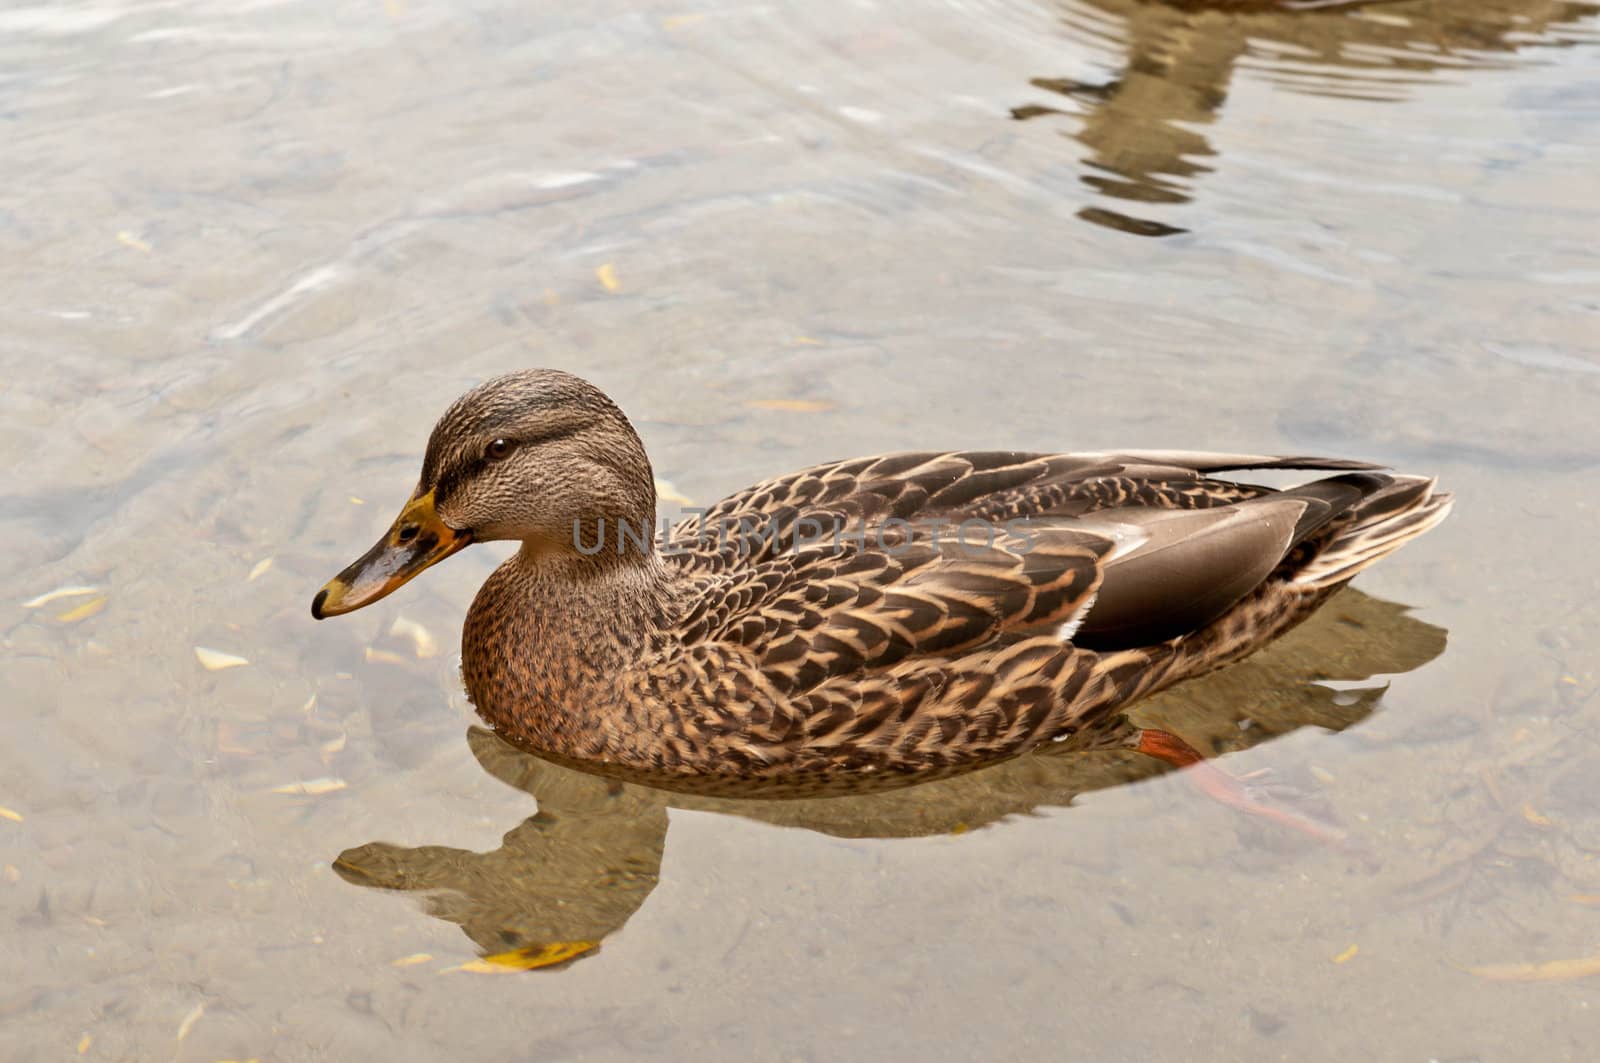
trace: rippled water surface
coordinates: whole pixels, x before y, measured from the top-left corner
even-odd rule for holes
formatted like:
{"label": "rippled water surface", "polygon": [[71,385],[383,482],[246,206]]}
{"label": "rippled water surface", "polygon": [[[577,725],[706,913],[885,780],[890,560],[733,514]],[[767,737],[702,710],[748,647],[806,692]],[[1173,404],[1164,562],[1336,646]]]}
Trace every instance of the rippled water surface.
{"label": "rippled water surface", "polygon": [[[0,1032],[6,1059],[663,1059],[1591,1060],[1600,1028],[1600,599],[1594,548],[1600,438],[1600,7],[1589,0],[1421,0],[1341,6],[1103,0],[881,0],[738,5],[105,1],[0,9],[0,510],[7,546],[0,587],[5,706],[0,722]],[[1270,767],[1349,826],[1353,846],[1336,848],[1241,817],[1150,766],[1111,756],[1028,758],[986,773],[875,798],[743,805],[620,789],[520,756],[478,730],[456,677],[455,632],[496,551],[473,549],[376,607],[320,626],[306,614],[313,590],[375,538],[412,486],[428,428],[447,400],[487,374],[524,365],[557,365],[596,380],[633,416],[672,495],[703,503],[763,476],[831,457],[911,447],[1176,447],[1362,456],[1437,475],[1459,498],[1451,521],[1378,567],[1272,652],[1145,707],[1240,774]]]}

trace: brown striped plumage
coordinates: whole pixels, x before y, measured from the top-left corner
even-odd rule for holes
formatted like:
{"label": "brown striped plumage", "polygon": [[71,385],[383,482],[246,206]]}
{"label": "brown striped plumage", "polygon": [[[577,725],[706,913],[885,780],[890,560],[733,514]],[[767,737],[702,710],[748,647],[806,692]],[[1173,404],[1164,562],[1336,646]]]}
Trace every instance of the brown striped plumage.
{"label": "brown striped plumage", "polygon": [[[781,796],[899,785],[976,768],[1054,741],[1089,750],[1125,741],[1120,710],[1141,696],[1239,659],[1299,622],[1356,572],[1439,522],[1450,506],[1429,481],[1343,460],[1181,453],[920,452],[828,463],[752,486],[673,530],[664,549],[612,541],[617,520],[648,528],[656,507],[645,452],[622,413],[593,387],[566,374],[533,370],[492,380],[459,400],[436,428],[413,507],[440,497],[436,516],[444,539],[519,538],[524,544],[481,588],[464,625],[463,678],[479,713],[506,738],[552,759],[603,774],[697,792]],[[335,599],[368,578],[362,566],[393,572],[411,541],[401,530],[335,581]],[[1218,476],[1228,469],[1324,469],[1332,475],[1282,492]],[[358,607],[414,574],[409,570],[347,605],[318,596],[317,615]]]}

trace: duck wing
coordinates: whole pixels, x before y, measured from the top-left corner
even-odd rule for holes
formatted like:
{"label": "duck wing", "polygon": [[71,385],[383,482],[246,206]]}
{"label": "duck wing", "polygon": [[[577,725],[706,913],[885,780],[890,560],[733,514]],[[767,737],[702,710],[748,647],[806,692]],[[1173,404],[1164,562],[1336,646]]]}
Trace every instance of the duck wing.
{"label": "duck wing", "polygon": [[712,541],[723,541],[741,525],[773,533],[770,545],[749,551],[755,537],[747,535],[745,558],[758,560],[792,548],[796,537],[806,535],[805,518],[843,518],[845,531],[891,519],[909,520],[943,515],[986,519],[1080,514],[1111,505],[1128,504],[1184,509],[1203,508],[1266,491],[1216,480],[1208,474],[1232,470],[1263,469],[1367,470],[1379,468],[1367,463],[1337,459],[1167,451],[1048,453],[1008,451],[925,451],[897,453],[825,463],[757,483],[720,501],[700,515],[680,521],[669,534],[669,542],[710,562]]}
{"label": "duck wing", "polygon": [[[700,576],[697,594],[677,624],[687,643],[714,642],[743,648],[781,690],[800,692],[837,676],[881,670],[913,657],[953,658],[1028,635],[1045,634],[1097,649],[1151,644],[1198,629],[1264,582],[1294,547],[1362,493],[1354,483],[1303,496],[1212,478],[1208,473],[1238,468],[1370,469],[1366,464],[1328,459],[1166,452],[1043,454],[1016,452],[918,452],[826,464],[758,484],[719,503],[700,520],[681,523],[671,539],[680,563]],[[736,535],[711,537],[707,530],[731,528]]]}

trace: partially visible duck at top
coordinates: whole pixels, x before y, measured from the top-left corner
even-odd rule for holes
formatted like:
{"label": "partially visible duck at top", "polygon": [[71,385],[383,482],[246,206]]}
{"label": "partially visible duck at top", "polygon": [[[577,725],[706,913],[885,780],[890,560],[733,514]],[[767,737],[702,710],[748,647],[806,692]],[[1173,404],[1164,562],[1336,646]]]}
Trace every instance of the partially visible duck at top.
{"label": "partially visible duck at top", "polygon": [[[315,595],[317,619],[365,607],[474,541],[517,540],[522,545],[481,587],[465,619],[461,670],[476,711],[502,736],[533,753],[592,772],[671,789],[764,797],[804,796],[904,785],[980,767],[1059,742],[1069,749],[1131,748],[1180,765],[1200,759],[1180,738],[1132,726],[1121,713],[1141,697],[1241,659],[1296,625],[1359,572],[1441,522],[1452,502],[1431,480],[1349,460],[1161,451],[1074,453],[917,451],[839,460],[773,478],[731,495],[654,543],[655,486],[643,443],[621,410],[601,390],[571,374],[541,368],[499,376],[469,391],[446,411],[430,435],[417,488],[383,538]],[[1325,474],[1282,491],[1246,482],[1248,470],[1307,469]]]}

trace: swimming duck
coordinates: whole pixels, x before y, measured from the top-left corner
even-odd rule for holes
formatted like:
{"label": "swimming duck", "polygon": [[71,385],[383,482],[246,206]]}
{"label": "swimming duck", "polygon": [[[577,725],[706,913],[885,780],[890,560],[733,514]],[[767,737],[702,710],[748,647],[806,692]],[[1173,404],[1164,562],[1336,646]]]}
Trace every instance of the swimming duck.
{"label": "swimming duck", "polygon": [[[1133,727],[1121,712],[1139,698],[1245,657],[1300,622],[1360,571],[1441,522],[1452,503],[1430,480],[1344,459],[1153,451],[1074,453],[919,451],[834,461],[763,481],[654,536],[657,493],[641,440],[617,404],[586,380],[542,368],[492,378],[454,402],[431,431],[417,488],[384,537],[316,594],[311,613],[319,619],[365,607],[474,541],[517,540],[521,547],[482,584],[463,625],[462,678],[478,713],[506,740],[563,765],[669,789],[773,797],[892,787],[970,770],[1056,743],[1070,750],[1129,748],[1181,765],[1201,758],[1175,735]],[[1328,474],[1281,491],[1222,475],[1279,468]]]}

